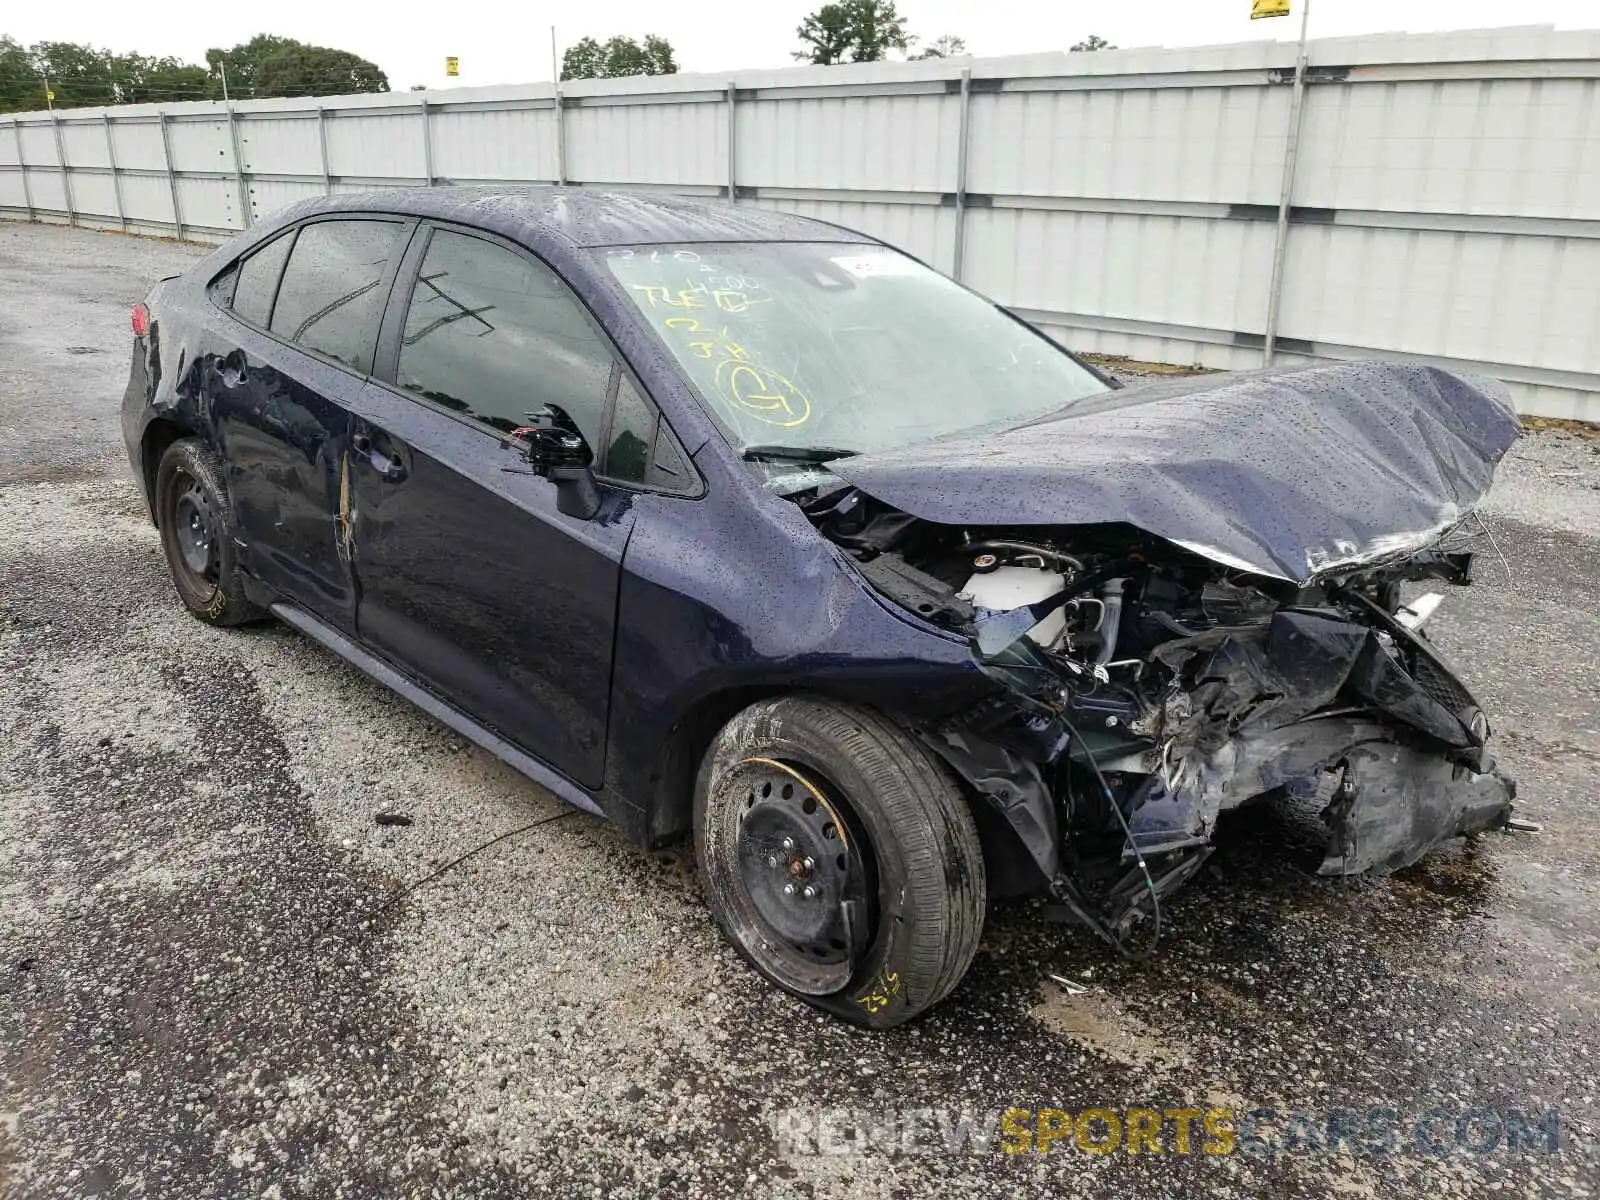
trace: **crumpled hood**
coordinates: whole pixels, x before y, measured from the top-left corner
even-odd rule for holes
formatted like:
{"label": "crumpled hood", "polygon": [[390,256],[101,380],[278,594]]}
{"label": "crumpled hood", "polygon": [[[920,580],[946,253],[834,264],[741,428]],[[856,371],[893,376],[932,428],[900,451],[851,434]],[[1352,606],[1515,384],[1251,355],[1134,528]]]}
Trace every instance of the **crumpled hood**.
{"label": "crumpled hood", "polygon": [[1125,522],[1226,565],[1303,584],[1331,569],[1410,553],[1432,542],[1473,509],[1489,488],[1495,466],[1518,435],[1519,426],[1505,389],[1496,382],[1424,366],[1364,362],[1163,380],[1075,402],[1061,412],[1002,432],[923,444],[829,463],[835,474],[878,500],[924,520],[951,525],[1083,525]]}

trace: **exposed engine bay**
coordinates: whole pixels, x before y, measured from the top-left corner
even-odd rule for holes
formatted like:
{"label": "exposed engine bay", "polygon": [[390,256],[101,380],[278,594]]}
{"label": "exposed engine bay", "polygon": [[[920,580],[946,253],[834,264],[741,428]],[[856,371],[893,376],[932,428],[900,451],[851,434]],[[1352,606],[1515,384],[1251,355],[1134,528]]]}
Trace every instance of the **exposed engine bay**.
{"label": "exposed engine bay", "polygon": [[1208,856],[1220,813],[1273,793],[1323,797],[1328,838],[1321,874],[1348,875],[1406,867],[1445,839],[1505,824],[1516,788],[1487,752],[1488,722],[1475,699],[1427,639],[1422,627],[1443,597],[1436,591],[1405,601],[1419,580],[1466,585],[1473,570],[1466,519],[1425,546],[1325,571],[1299,582],[1235,568],[1127,524],[970,528],[920,520],[846,485],[794,497],[880,594],[931,623],[969,638],[977,665],[1000,686],[982,703],[921,732],[926,740],[1003,820],[1039,873],[1033,889],[1048,893],[1074,917],[1120,948],[1140,921],[1159,918],[1160,899],[1192,876]]}

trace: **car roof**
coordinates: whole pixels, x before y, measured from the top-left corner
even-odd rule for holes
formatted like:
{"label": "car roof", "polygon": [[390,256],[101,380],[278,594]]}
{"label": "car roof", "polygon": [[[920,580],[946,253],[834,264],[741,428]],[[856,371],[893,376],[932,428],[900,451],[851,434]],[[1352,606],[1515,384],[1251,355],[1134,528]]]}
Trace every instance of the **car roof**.
{"label": "car roof", "polygon": [[324,196],[294,205],[279,215],[285,223],[318,213],[347,211],[388,212],[440,219],[483,228],[526,244],[553,238],[581,247],[716,242],[874,242],[870,237],[825,222],[746,204],[689,198],[660,192],[606,190],[573,186],[493,185],[392,189]]}

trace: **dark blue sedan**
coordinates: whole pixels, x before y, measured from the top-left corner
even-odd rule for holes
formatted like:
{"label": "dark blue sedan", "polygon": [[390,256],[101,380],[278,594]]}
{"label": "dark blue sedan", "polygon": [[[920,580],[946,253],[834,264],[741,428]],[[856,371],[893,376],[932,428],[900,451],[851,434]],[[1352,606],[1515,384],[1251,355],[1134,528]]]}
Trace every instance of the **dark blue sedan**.
{"label": "dark blue sedan", "polygon": [[1487,754],[1488,720],[1421,629],[1439,599],[1406,585],[1469,580],[1471,516],[1517,426],[1497,386],[1428,368],[1369,364],[1181,381],[1124,390],[991,302],[869,236],[755,207],[569,188],[398,190],[318,199],[286,210],[155,289],[133,312],[135,346],[122,426],[181,600],[203,622],[231,626],[273,615],[312,637],[580,808],[605,815],[645,848],[693,835],[709,905],[734,946],[768,979],[841,1017],[879,1027],[906,1021],[955,989],[973,957],[991,896],[1043,894],[1117,948],[1136,954],[1160,933],[1162,899],[1205,861],[1218,814],[1261,796],[1321,797],[1329,830],[1323,873],[1382,871],[1413,861],[1442,840],[1507,822],[1513,787]]}

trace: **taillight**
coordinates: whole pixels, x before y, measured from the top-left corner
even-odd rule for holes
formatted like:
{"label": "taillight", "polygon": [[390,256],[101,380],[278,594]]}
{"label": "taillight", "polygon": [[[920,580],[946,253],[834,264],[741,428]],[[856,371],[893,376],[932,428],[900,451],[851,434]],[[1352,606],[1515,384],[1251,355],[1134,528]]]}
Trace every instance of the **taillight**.
{"label": "taillight", "polygon": [[146,308],[142,303],[138,303],[133,306],[131,314],[132,329],[135,336],[141,338],[147,334],[149,326],[149,316]]}

